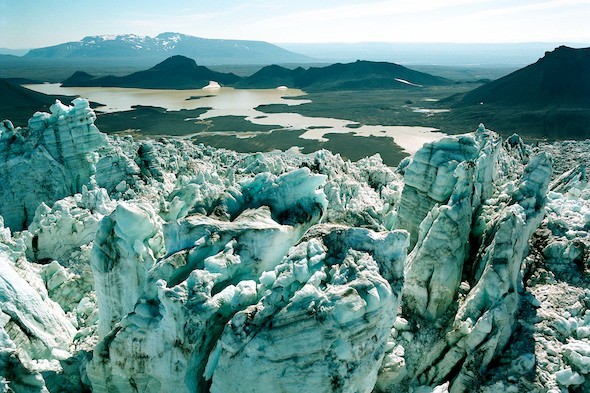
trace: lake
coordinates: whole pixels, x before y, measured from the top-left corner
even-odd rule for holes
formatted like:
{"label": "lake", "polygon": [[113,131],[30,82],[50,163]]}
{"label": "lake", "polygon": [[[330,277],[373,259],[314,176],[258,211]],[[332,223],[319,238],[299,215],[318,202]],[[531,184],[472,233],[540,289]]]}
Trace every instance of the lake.
{"label": "lake", "polygon": [[[237,89],[226,87],[215,89],[176,90],[97,87],[62,87],[58,84],[34,84],[23,86],[32,90],[47,94],[80,96],[105,105],[96,108],[97,112],[109,113],[131,110],[135,105],[160,107],[170,111],[177,111],[185,109],[210,108],[196,119],[202,120],[225,116],[241,116],[253,124],[262,125],[279,125],[282,130],[305,130],[298,137],[304,140],[327,141],[330,135],[339,134],[349,134],[362,137],[389,137],[407,153],[413,154],[425,143],[434,141],[445,135],[434,128],[414,126],[372,126],[362,125],[348,120],[329,118],[309,117],[294,113],[265,113],[255,109],[257,106],[274,104],[299,105],[312,102],[304,98],[306,92],[296,89]],[[361,90],[357,94],[364,94]],[[238,129],[235,135],[239,135]]]}

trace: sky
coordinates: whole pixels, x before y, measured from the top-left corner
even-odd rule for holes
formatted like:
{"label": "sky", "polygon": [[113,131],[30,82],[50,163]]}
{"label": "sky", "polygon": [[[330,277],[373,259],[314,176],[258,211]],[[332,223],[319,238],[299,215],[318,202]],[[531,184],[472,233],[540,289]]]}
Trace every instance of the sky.
{"label": "sky", "polygon": [[442,42],[475,43],[528,42],[590,43],[590,0],[392,0],[388,1],[376,0],[357,1],[347,0],[270,0],[248,1],[210,0],[109,0],[87,1],[0,0],[0,47],[17,49],[43,47],[81,39],[86,36],[108,34],[133,34],[153,36],[163,32],[175,32],[207,38],[262,40],[274,43],[362,42]]}

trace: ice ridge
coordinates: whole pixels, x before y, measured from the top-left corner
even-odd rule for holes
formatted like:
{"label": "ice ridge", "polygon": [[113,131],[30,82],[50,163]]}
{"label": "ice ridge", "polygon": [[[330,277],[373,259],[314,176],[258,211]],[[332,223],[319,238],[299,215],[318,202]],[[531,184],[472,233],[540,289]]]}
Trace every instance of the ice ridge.
{"label": "ice ridge", "polygon": [[[554,144],[532,149],[516,135],[505,140],[481,126],[473,133],[447,137],[427,145],[393,171],[377,155],[352,163],[324,150],[307,156],[286,153],[242,154],[175,139],[135,140],[129,137],[105,136],[94,125],[95,116],[87,101],[77,99],[70,107],[56,102],[50,114],[36,113],[26,129],[15,128],[6,120],[0,127],[0,215],[0,302],[0,390],[20,392],[75,391],[112,392],[208,392],[247,391],[437,392],[562,391],[590,388],[590,285],[587,274],[590,264],[590,191],[585,165],[569,165],[565,159],[567,145]],[[559,297],[569,304],[566,312],[560,309]]]}

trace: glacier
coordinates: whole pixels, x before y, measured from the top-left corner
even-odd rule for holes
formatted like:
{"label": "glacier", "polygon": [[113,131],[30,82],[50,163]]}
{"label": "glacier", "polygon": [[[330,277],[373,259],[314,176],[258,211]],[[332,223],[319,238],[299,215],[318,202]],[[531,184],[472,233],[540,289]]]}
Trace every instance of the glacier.
{"label": "glacier", "polygon": [[6,120],[0,126],[0,391],[29,392],[231,392],[267,392],[431,392],[582,391],[590,389],[590,188],[585,162],[590,161],[590,141],[543,143],[528,147],[517,135],[505,139],[481,125],[472,133],[445,137],[428,144],[394,168],[385,166],[378,155],[351,162],[324,150],[306,156],[282,152],[243,154],[175,139],[137,140],[124,136],[105,136],[94,124],[96,116],[85,99],[77,99],[68,106],[56,101],[48,113],[35,113],[26,128],[16,128]]}

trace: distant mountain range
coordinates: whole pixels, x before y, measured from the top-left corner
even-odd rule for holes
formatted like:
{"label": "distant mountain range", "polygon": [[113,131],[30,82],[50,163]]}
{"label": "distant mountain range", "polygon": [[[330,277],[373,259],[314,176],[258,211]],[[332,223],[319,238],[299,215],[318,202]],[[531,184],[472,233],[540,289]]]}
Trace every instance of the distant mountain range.
{"label": "distant mountain range", "polygon": [[266,42],[258,41],[207,39],[176,33],[167,32],[154,37],[140,36],[131,34],[110,36],[106,35],[86,37],[79,41],[71,42],[48,47],[30,50],[24,57],[31,59],[62,59],[70,61],[86,59],[99,59],[103,61],[109,61],[113,59],[128,59],[127,64],[131,61],[136,61],[141,58],[144,60],[149,59],[153,62],[161,61],[173,55],[181,55],[195,59],[201,64],[211,65],[218,64],[261,64],[284,63],[308,63],[316,61],[309,57],[292,52]]}
{"label": "distant mountain range", "polygon": [[28,51],[29,53],[29,49],[14,49],[4,48],[0,48],[0,55],[4,55],[21,56],[25,55]]}
{"label": "distant mountain range", "polygon": [[129,75],[120,77],[113,76],[99,77],[98,78],[84,72],[78,71],[61,84],[66,87],[75,86],[129,87],[140,88],[185,89],[201,88],[208,85],[209,81],[213,80],[225,85],[230,85],[235,83],[241,78],[236,75],[231,73],[222,73],[213,71],[203,66],[198,66],[194,60],[180,55],[175,55],[147,70],[133,73]]}
{"label": "distant mountain range", "polygon": [[[590,137],[590,48],[577,49],[561,46],[550,52],[533,64],[468,92],[448,97],[437,103],[442,108],[451,108],[450,112],[436,114],[436,121],[447,128],[464,129],[482,121],[489,128],[508,133],[517,132],[526,136],[557,138]],[[410,89],[451,84],[450,80],[417,71],[392,63],[363,61],[319,67],[289,69],[277,65],[267,66],[250,76],[241,78],[233,74],[216,72],[204,66],[198,66],[194,60],[179,55],[175,55],[147,70],[132,73],[122,77],[97,77],[78,71],[64,82],[64,86],[105,86],[184,89],[189,88],[200,88],[215,80],[223,85],[244,88],[273,88],[284,85],[310,91],[350,90],[403,88]],[[48,108],[56,98],[31,91],[17,85],[15,81],[0,80],[0,119],[6,117],[19,120],[20,112],[25,121],[33,111]]]}
{"label": "distant mountain range", "polygon": [[308,91],[327,90],[348,90],[414,88],[428,86],[448,85],[454,82],[447,79],[416,71],[394,63],[363,61],[343,64],[339,63],[324,67],[312,67],[306,70],[301,67],[291,70],[275,65],[265,67],[251,76],[240,80],[235,87],[248,88],[255,88],[274,87],[281,85],[303,89]]}
{"label": "distant mountain range", "polygon": [[492,128],[517,131],[521,124],[526,124],[528,128],[536,128],[540,133],[550,137],[568,135],[590,135],[590,48],[576,49],[564,46],[560,46],[532,64],[501,78],[483,85],[469,92],[452,96],[440,101],[442,106],[452,106],[451,118],[478,118]]}
{"label": "distant mountain range", "polygon": [[194,60],[177,54],[148,70],[134,73],[121,77],[110,76],[98,78],[83,72],[79,71],[63,82],[63,86],[69,87],[77,86],[127,87],[150,88],[186,89],[205,87],[212,80],[226,86],[234,86],[240,88],[275,88],[282,85],[304,89],[308,91],[333,90],[393,89],[391,88],[413,89],[425,86],[437,86],[451,84],[450,80],[417,71],[392,63],[360,61],[346,64],[337,64],[320,68],[313,67],[306,70],[300,67],[292,70],[277,65],[267,66],[250,76],[242,78],[230,73],[219,73],[202,66],[198,66]]}
{"label": "distant mountain range", "polygon": [[[563,43],[536,42],[528,43],[447,43],[361,42],[359,43],[291,43],[277,44],[283,48],[327,62],[348,62],[360,59],[375,61],[391,61],[399,64],[448,66],[457,67],[509,67],[519,68],[534,62],[546,52],[552,50]],[[578,48],[587,47],[589,43],[566,43],[571,47]]]}

